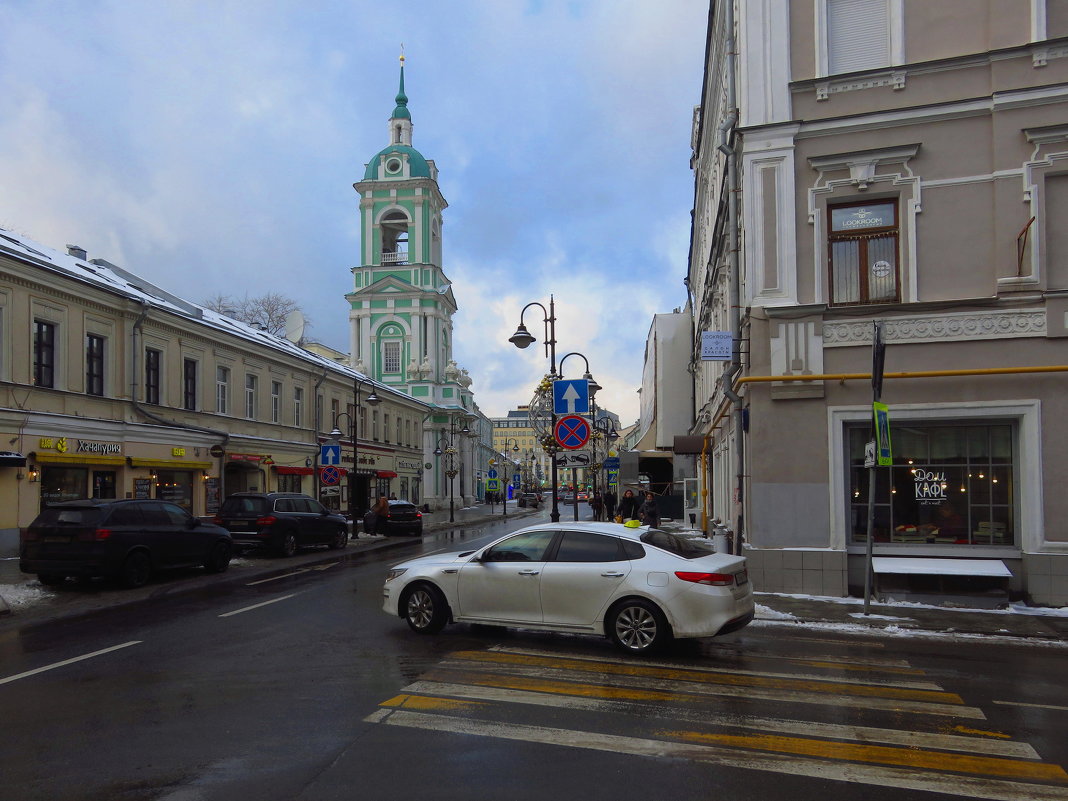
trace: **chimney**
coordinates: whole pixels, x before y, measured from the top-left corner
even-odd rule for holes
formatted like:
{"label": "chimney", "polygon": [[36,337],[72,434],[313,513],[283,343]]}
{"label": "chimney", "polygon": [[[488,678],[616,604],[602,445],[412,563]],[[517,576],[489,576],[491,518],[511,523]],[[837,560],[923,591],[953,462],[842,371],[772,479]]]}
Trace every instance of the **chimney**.
{"label": "chimney", "polygon": [[80,259],[85,260],[87,256],[86,250],[77,245],[67,244],[66,246],[68,254],[73,257]]}

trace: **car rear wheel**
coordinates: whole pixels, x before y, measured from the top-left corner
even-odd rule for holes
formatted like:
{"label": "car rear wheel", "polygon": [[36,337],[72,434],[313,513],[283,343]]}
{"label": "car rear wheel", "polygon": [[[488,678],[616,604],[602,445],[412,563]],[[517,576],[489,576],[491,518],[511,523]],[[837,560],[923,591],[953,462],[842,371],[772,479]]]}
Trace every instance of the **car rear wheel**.
{"label": "car rear wheel", "polygon": [[329,547],[332,549],[338,549],[345,548],[348,542],[348,532],[346,528],[343,527],[338,529]]}
{"label": "car rear wheel", "polygon": [[412,630],[422,634],[433,634],[439,632],[444,626],[448,618],[447,603],[443,595],[436,587],[426,584],[419,584],[408,591],[402,601],[405,619]]}
{"label": "car rear wheel", "polygon": [[286,532],[283,536],[279,547],[279,551],[282,556],[289,557],[293,556],[297,550],[297,540],[295,532]]}
{"label": "car rear wheel", "polygon": [[221,573],[228,569],[232,554],[232,548],[227,542],[219,542],[214,545],[210,554],[205,562],[204,568],[207,573]]}
{"label": "car rear wheel", "polygon": [[119,579],[122,585],[129,588],[138,588],[144,586],[151,576],[152,569],[150,556],[145,551],[136,551],[125,558],[120,570]]}
{"label": "car rear wheel", "polygon": [[631,599],[620,603],[611,610],[606,621],[606,626],[609,637],[620,649],[632,654],[645,654],[654,652],[664,646],[671,638],[670,626],[660,609],[652,602],[641,599]]}

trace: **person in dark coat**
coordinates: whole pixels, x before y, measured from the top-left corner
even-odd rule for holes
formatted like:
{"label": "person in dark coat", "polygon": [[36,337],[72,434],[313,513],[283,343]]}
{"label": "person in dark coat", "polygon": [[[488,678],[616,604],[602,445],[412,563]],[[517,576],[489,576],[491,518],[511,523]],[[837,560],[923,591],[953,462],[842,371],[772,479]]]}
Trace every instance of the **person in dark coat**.
{"label": "person in dark coat", "polygon": [[592,512],[592,518],[594,521],[598,521],[602,520],[603,499],[599,492],[595,491],[589,501]]}
{"label": "person in dark coat", "polygon": [[386,495],[380,495],[377,501],[369,512],[364,516],[364,531],[370,535],[376,534],[383,525],[381,521],[389,515],[389,504]]}
{"label": "person in dark coat", "polygon": [[603,496],[603,500],[605,512],[605,519],[610,522],[614,520],[617,498],[616,494],[611,489],[607,489]]}
{"label": "person in dark coat", "polygon": [[631,489],[626,489],[619,503],[618,513],[622,518],[624,522],[629,519],[637,518],[637,513],[639,501]]}
{"label": "person in dark coat", "polygon": [[658,508],[654,494],[648,491],[645,495],[645,500],[638,509],[638,516],[643,524],[655,528],[659,527],[660,520]]}

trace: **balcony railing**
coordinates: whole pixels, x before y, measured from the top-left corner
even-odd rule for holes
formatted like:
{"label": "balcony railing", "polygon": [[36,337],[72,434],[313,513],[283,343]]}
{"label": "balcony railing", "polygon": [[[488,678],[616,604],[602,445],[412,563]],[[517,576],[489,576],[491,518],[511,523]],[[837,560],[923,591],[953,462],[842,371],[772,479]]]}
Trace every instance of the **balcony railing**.
{"label": "balcony railing", "polygon": [[394,264],[408,264],[408,252],[381,252],[381,265]]}

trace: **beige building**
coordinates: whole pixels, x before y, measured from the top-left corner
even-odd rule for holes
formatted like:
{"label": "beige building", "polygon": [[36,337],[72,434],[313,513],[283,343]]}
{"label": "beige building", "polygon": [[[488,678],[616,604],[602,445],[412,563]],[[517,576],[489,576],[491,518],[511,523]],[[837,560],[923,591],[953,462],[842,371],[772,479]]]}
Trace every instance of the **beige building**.
{"label": "beige building", "polygon": [[[68,252],[57,251],[0,229],[0,450],[11,452],[0,460],[0,545],[6,553],[17,548],[17,535],[47,503],[83,497],[153,497],[174,501],[197,515],[213,515],[225,494],[247,490],[282,490],[318,494],[326,505],[347,512],[351,488],[354,511],[361,512],[370,494],[391,493],[420,502],[424,458],[422,443],[427,404],[373,382],[334,360],[186,301],[125,270],[68,245]],[[338,465],[320,466],[320,448],[335,428],[341,432]],[[382,401],[375,406],[365,402],[372,388]],[[353,404],[357,382],[361,390],[359,407]],[[358,433],[358,448],[353,448],[353,423]]]}
{"label": "beige building", "polygon": [[[887,374],[880,399],[889,407],[890,465],[875,467],[874,523],[875,582],[913,592],[997,593],[1006,583],[982,574],[1008,568],[1007,589],[1038,604],[1068,604],[1068,495],[1063,490],[1063,457],[1068,445],[1068,281],[1068,3],[1049,0],[760,0],[712,3],[701,107],[696,110],[692,140],[696,193],[688,280],[695,325],[695,433],[707,441],[699,469],[706,527],[718,515],[744,544],[756,587],[770,591],[838,595],[862,592],[865,580],[869,476],[864,449],[872,434],[873,331],[881,323]],[[944,559],[970,560],[956,579]]]}

